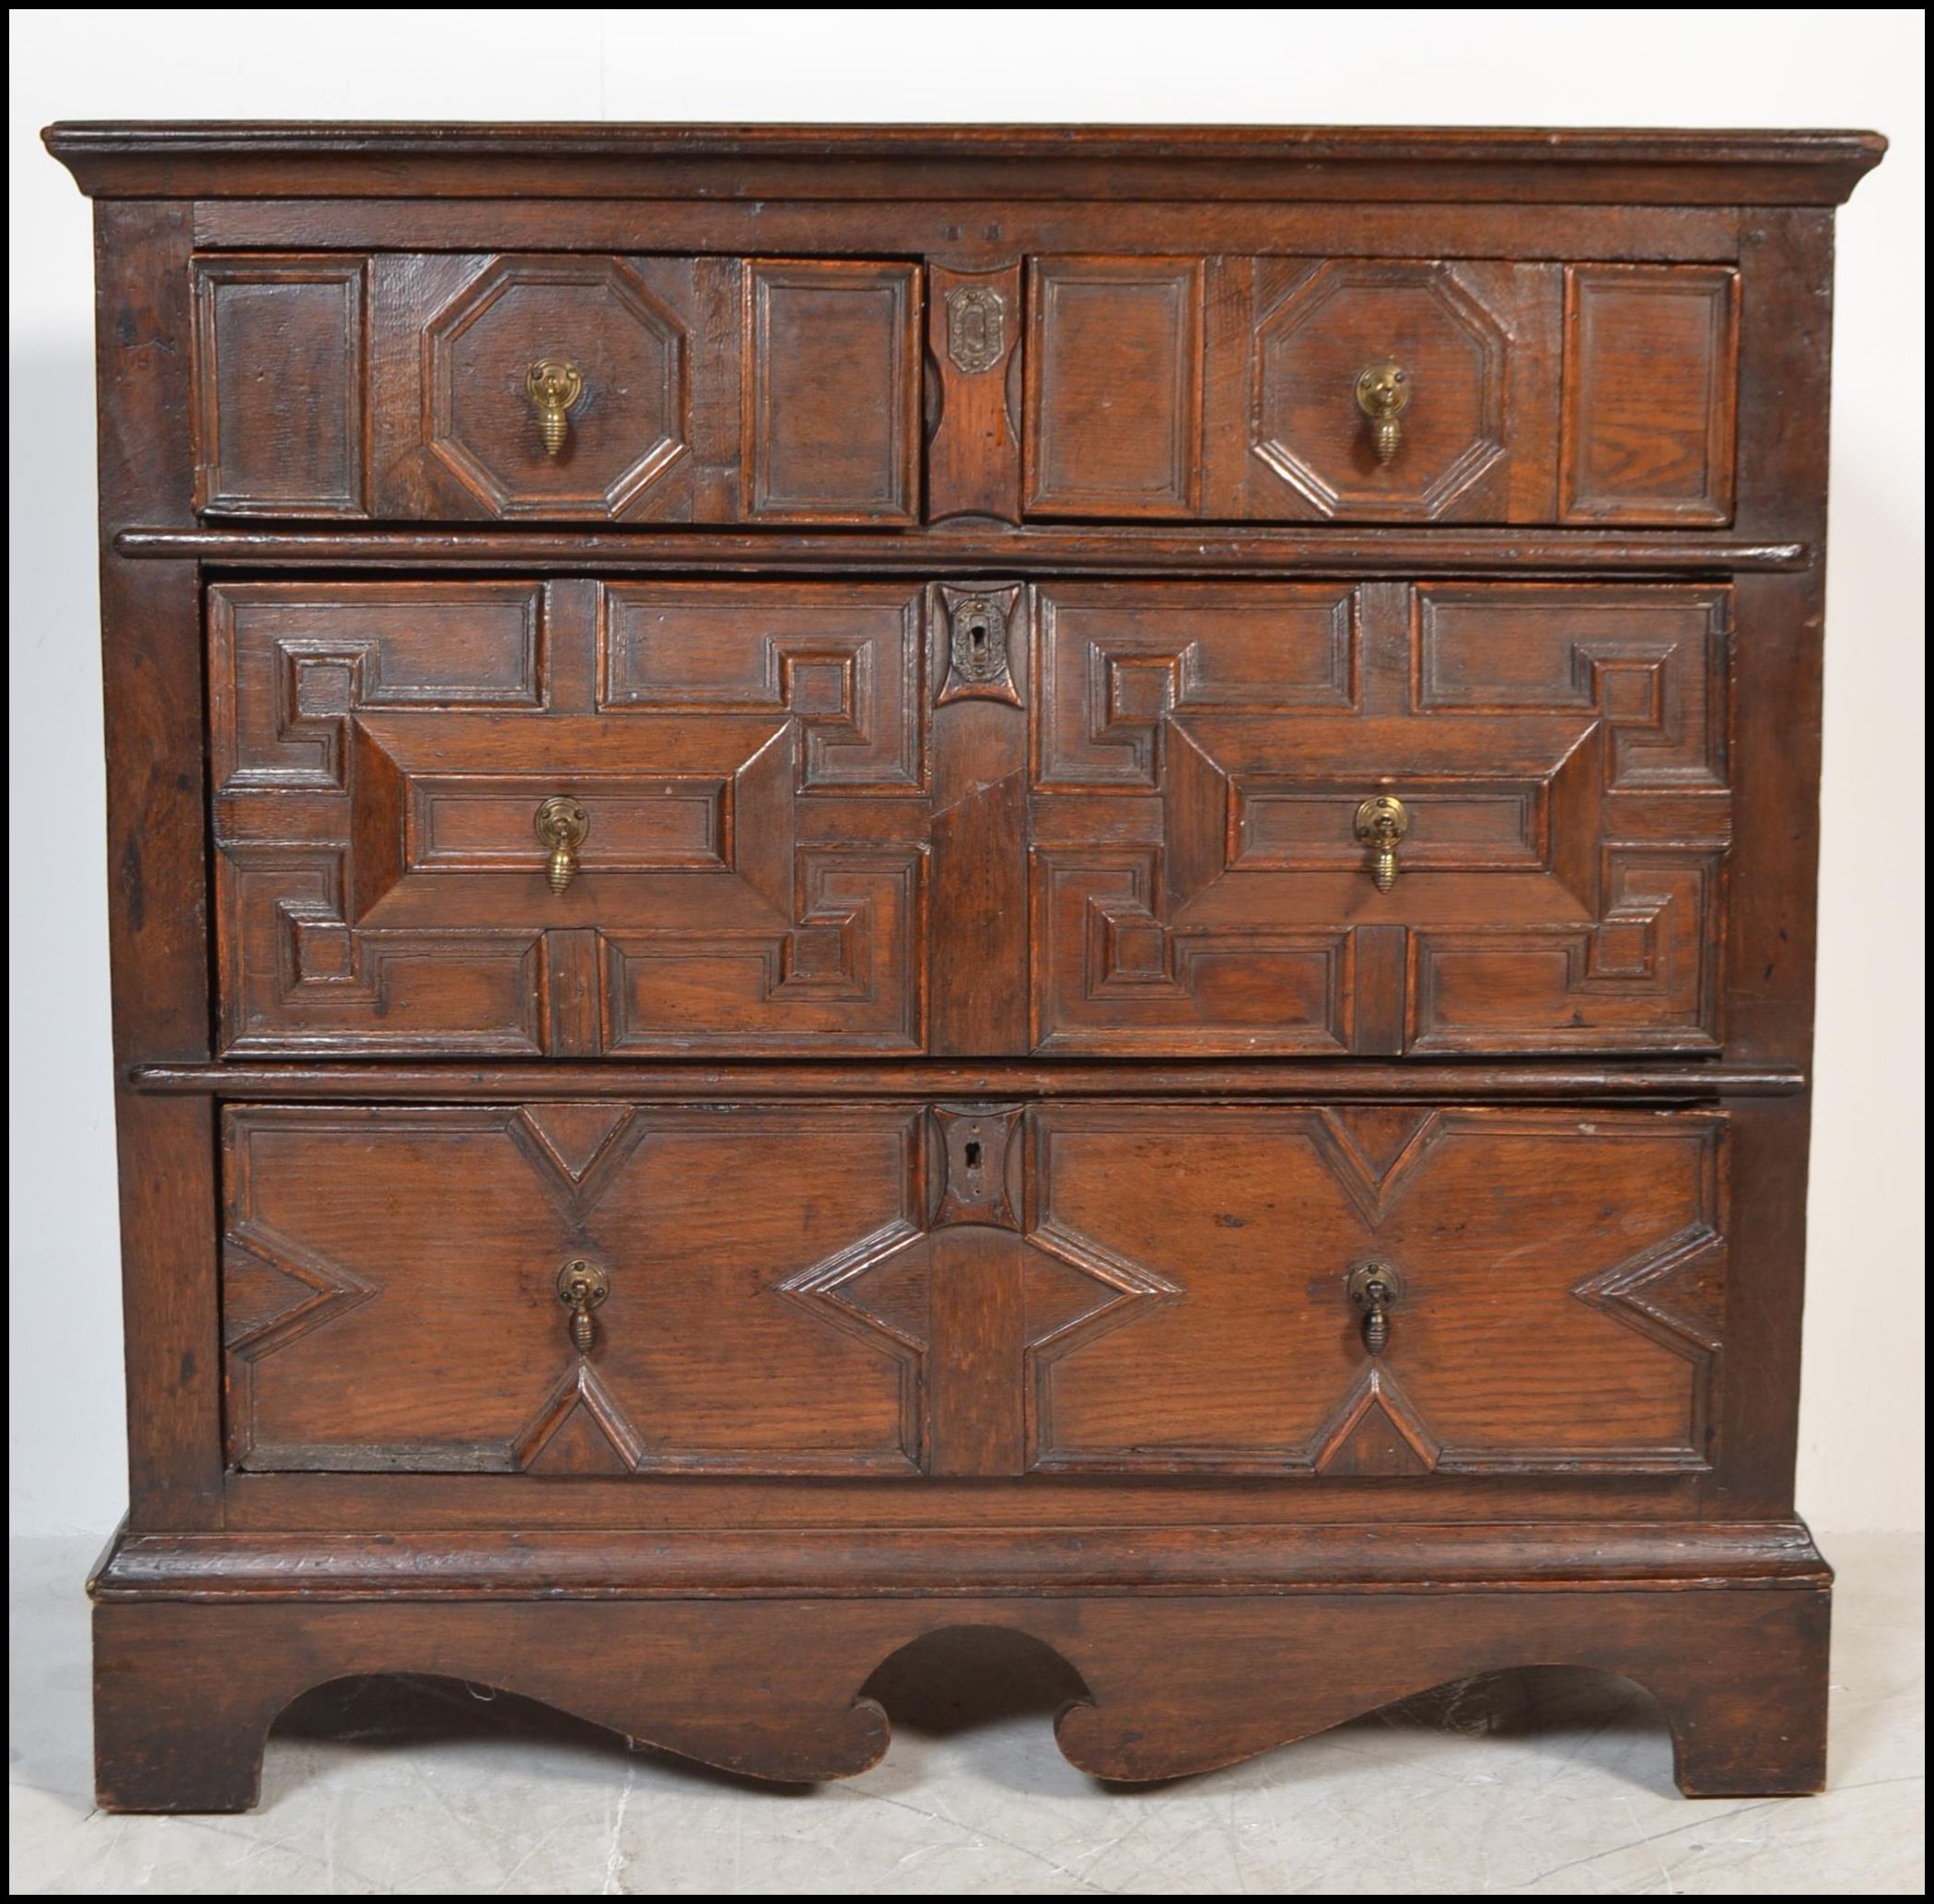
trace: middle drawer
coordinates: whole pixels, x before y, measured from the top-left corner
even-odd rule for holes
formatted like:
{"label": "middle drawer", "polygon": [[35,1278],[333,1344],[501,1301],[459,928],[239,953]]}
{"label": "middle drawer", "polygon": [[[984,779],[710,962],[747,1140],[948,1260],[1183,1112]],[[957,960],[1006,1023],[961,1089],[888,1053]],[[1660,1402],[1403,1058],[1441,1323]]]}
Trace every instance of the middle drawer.
{"label": "middle drawer", "polygon": [[[491,581],[222,583],[209,591],[223,1048],[230,1055],[1006,1056],[1031,1052],[1145,1057],[1709,1052],[1718,1049],[1731,592],[1721,585],[1410,582],[1124,582]],[[968,961],[977,1009],[950,1010]]]}

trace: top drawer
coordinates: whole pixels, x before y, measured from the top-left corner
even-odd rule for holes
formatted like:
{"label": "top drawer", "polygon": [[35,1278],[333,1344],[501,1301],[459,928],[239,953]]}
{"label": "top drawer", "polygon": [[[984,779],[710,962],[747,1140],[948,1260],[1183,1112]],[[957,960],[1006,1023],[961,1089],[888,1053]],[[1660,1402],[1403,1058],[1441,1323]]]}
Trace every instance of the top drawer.
{"label": "top drawer", "polygon": [[937,427],[934,512],[1043,521],[1201,520],[1718,525],[1732,520],[1738,278],[1728,265],[1272,256],[1036,256],[1019,268],[973,276],[894,261],[539,254],[234,254],[196,262],[198,508],[207,516],[903,526],[923,518],[923,420]]}
{"label": "top drawer", "polygon": [[1286,257],[1041,257],[1030,267],[1025,506],[1031,518],[1375,522],[1719,524],[1731,520],[1738,275],[1725,266]]}
{"label": "top drawer", "polygon": [[197,509],[213,516],[902,524],[918,515],[920,267],[903,262],[569,255],[230,255],[195,263]]}

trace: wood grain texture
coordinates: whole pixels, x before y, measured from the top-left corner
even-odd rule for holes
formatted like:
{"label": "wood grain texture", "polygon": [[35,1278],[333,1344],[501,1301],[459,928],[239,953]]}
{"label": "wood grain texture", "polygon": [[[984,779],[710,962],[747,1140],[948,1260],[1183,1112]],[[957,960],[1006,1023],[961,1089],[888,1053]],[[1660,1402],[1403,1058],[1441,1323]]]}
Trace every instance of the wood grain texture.
{"label": "wood grain texture", "polygon": [[[1739,1066],[1709,1061],[1641,1065],[1325,1062],[1322,1067],[1296,1061],[1083,1061],[1057,1058],[1040,1062],[904,1060],[862,1064],[815,1062],[665,1064],[361,1064],[355,1074],[358,1092],[387,1100],[517,1096],[681,1098],[698,1085],[727,1099],[978,1096],[1264,1099],[1299,1096],[1322,1101],[1473,1100],[1551,1102],[1579,1098],[1674,1104],[1737,1097],[1791,1097],[1806,1093],[1807,1074],[1795,1068]],[[134,1068],[129,1086],[145,1093],[204,1095],[242,1101],[322,1099],[341,1093],[344,1074],[327,1063],[227,1062],[203,1065],[160,1064]]]}
{"label": "wood grain texture", "polygon": [[123,1092],[117,1095],[116,1129],[121,1173],[119,1209],[122,1239],[123,1358],[127,1393],[131,1525],[138,1528],[219,1526],[225,1514],[217,1266],[219,1255],[217,1212],[209,1195],[217,1169],[215,1123],[203,1104],[165,1103]]}
{"label": "wood grain texture", "polygon": [[[1564,575],[1605,572],[1666,576],[1802,570],[1812,558],[1812,544],[1696,534],[1485,530],[1205,529],[1181,533],[1153,526],[1025,527],[998,531],[956,522],[929,533],[915,529],[866,547],[867,572],[927,574],[945,569],[1051,577],[1071,573],[1275,576],[1291,574]],[[135,559],[202,561],[213,568],[450,569],[802,573],[851,569],[856,554],[850,537],[795,532],[782,538],[735,533],[616,535],[597,532],[390,530],[367,531],[136,527],[115,536],[116,552]]]}
{"label": "wood grain texture", "polygon": [[194,265],[197,475],[196,507],[213,516],[367,516],[364,260],[294,256],[271,259],[198,260]]}
{"label": "wood grain texture", "polygon": [[[925,868],[928,841],[920,597],[897,585],[772,591],[716,583],[672,587],[398,582],[384,584],[251,584],[217,587],[209,602],[224,1048],[232,1054],[586,1055],[773,1048],[808,1038],[827,1054],[922,1049]],[[553,796],[579,800],[589,824],[569,890],[553,891],[533,816]],[[580,999],[581,1030],[563,1030],[554,1010],[565,991]]]}
{"label": "wood grain texture", "polygon": [[[1873,134],[1400,130],[68,125],[47,134],[96,206],[109,841],[132,1478],[131,1525],[97,1578],[97,1748],[104,1804],[169,1809],[251,1803],[263,1731],[295,1694],[344,1673],[425,1672],[507,1686],[710,1762],[788,1780],[862,1770],[887,1743],[862,1686],[883,1657],[943,1625],[998,1625],[1056,1647],[1088,1688],[1058,1729],[1076,1764],[1152,1780],[1225,1763],[1450,1677],[1540,1661],[1620,1672],[1660,1695],[1688,1792],[1815,1790],[1822,1777],[1828,1575],[1792,1510],[1812,1005],[1832,209],[1884,149]],[[1411,378],[1400,439],[1380,461],[1354,380],[1386,356]],[[1373,792],[1406,802],[1394,880],[1378,885],[1355,815]],[[555,354],[585,386],[547,444],[525,380]],[[575,867],[550,865],[533,813],[559,795],[588,816]],[[581,1261],[610,1291],[577,1314],[558,1293]]]}
{"label": "wood grain texture", "polygon": [[[1825,585],[1823,561],[1783,578],[1779,587],[1742,578],[1740,612],[1751,617],[1755,665],[1742,672],[1734,716],[1742,824],[1734,854],[1732,905],[1736,928],[1729,951],[1729,1008],[1734,1048],[1803,1065],[1810,1060],[1814,1013]],[[1816,418],[1827,411],[1833,242],[1831,220],[1822,216],[1761,214],[1752,226],[1759,239],[1746,283],[1759,300],[1785,314],[1783,322],[1748,325],[1742,340],[1737,520],[1742,527],[1779,520],[1824,539],[1829,445],[1824,429],[1790,427],[1796,409]]]}
{"label": "wood grain texture", "polygon": [[927,1474],[913,1481],[815,1476],[808,1487],[798,1478],[678,1474],[568,1477],[568,1486],[539,1476],[495,1473],[230,1472],[226,1524],[259,1532],[322,1525],[376,1534],[401,1525],[438,1536],[496,1529],[670,1530],[887,1527],[903,1530],[1031,1528],[1187,1528],[1206,1525],[1361,1527],[1377,1538],[1420,1520],[1474,1528],[1587,1515],[1601,1520],[1697,1523],[1716,1492],[1710,1477],[1688,1470],[1614,1475],[1354,1476],[1332,1470],[1317,1485],[1250,1474],[1138,1476],[1041,1473],[1001,1479]]}
{"label": "wood grain texture", "polygon": [[[937,1106],[926,1121],[899,1107],[640,1111],[592,1101],[518,1107],[239,1109],[226,1116],[224,1304],[231,1459],[250,1471],[915,1473],[938,1420],[949,1474],[1079,1471],[1299,1475],[1638,1474],[1709,1468],[1710,1376],[1723,1340],[1729,1190],[1721,1123],[1711,1115],[1393,1108],[1197,1110],[1179,1135],[1157,1108]],[[580,1256],[612,1279],[589,1349],[573,1351],[552,1279]],[[1345,1284],[1369,1259],[1390,1266],[1399,1314],[1389,1347],[1367,1351]]]}
{"label": "wood grain texture", "polygon": [[[113,536],[134,520],[189,522],[193,496],[188,222],[181,205],[113,203],[98,206],[95,224],[101,628],[105,738],[111,763],[107,789],[107,868],[115,1064],[204,1060],[211,1054],[203,675],[196,567],[181,561],[149,569],[119,557]],[[116,1094],[131,1522],[138,1527],[219,1525],[224,1513],[215,1264],[214,1124],[202,1110],[171,1111],[122,1088]]]}
{"label": "wood grain texture", "polygon": [[[1739,610],[1753,635],[1753,666],[1741,671],[1733,721],[1742,824],[1732,857],[1727,985],[1730,1049],[1810,1066],[1814,1020],[1824,573],[1821,565],[1779,578],[1742,578]],[[1823,214],[1753,212],[1744,223],[1750,263],[1741,274],[1744,310],[1765,314],[1742,323],[1736,522],[1746,529],[1777,520],[1808,535],[1824,535],[1828,468],[1827,411],[1833,246],[1832,217]],[[1791,1501],[1797,1435],[1800,1336],[1792,1325],[1804,1291],[1808,1098],[1798,1099],[1782,1117],[1752,1117],[1740,1127],[1740,1159],[1757,1192],[1741,1207],[1742,1248],[1753,1249],[1766,1297],[1733,1304],[1733,1315],[1761,1360],[1758,1379],[1730,1370],[1721,1399],[1732,1441],[1710,1488],[1715,1513],[1755,1512],[1755,1503]]]}
{"label": "wood grain texture", "polygon": [[1413,1592],[1427,1580],[1447,1594],[1484,1593],[1507,1583],[1526,1591],[1601,1592],[1826,1587],[1832,1577],[1802,1523],[1528,1522],[1487,1526],[1420,1521],[1385,1529],[1336,1526],[896,1530],[787,1528],[775,1536],[731,1529],[658,1532],[645,1548],[614,1533],[577,1530],[454,1536],[262,1533],[118,1536],[90,1583],[97,1604],[251,1599],[375,1601],[542,1597],[598,1599],[772,1598],[1070,1597],[1103,1591],[1221,1595]]}
{"label": "wood grain texture", "polygon": [[[391,520],[894,523],[920,515],[921,274],[902,262],[437,251],[324,256],[298,253],[197,261],[199,508],[212,517],[360,517]],[[538,361],[566,363],[580,377],[555,447],[546,443],[526,380]]]}
{"label": "wood grain texture", "polygon": [[1742,1105],[1732,1123],[1733,1159],[1740,1192],[1733,1207],[1736,1260],[1754,1264],[1754,1287],[1728,1291],[1723,1326],[1735,1351],[1717,1369],[1715,1469],[1707,1489],[1713,1513],[1723,1515],[1753,1513],[1764,1502],[1783,1513],[1792,1501],[1800,1394],[1800,1340],[1787,1319],[1799,1311],[1804,1298],[1807,1260],[1804,1244],[1810,1161],[1807,1144],[1811,1100],[1800,1096],[1777,1106]]}
{"label": "wood grain texture", "polygon": [[116,765],[108,783],[109,922],[117,1062],[192,1058],[208,1055],[206,822],[203,737],[204,665],[196,604],[199,579],[193,561],[171,560],[158,572],[134,566],[119,556],[115,538],[138,520],[185,529],[192,520],[192,315],[186,292],[190,239],[181,207],[114,204],[96,212],[96,337],[103,688],[106,743]]}
{"label": "wood grain texture", "polygon": [[[1028,1239],[1051,1260],[1028,1264],[1031,1463],[1041,1467],[1119,1473],[1209,1471],[1308,1476],[1513,1472],[1613,1473],[1708,1466],[1711,1367],[1719,1352],[1726,1273],[1727,1186],[1720,1125],[1701,1115],[1373,1109],[1198,1111],[1182,1131],[1149,1109],[1057,1106],[1034,1119]],[[1372,1350],[1346,1289],[1351,1270],[1366,1261],[1383,1266],[1395,1288],[1387,1347]]]}
{"label": "wood grain texture", "polygon": [[889,1743],[887,1714],[860,1690],[881,1660],[935,1629],[963,1624],[1012,1629],[1046,1641],[1079,1674],[1086,1693],[1056,1720],[1057,1743],[1075,1766],[1102,1779],[1152,1781],[1215,1769],[1449,1680],[1524,1663],[1581,1665],[1636,1680],[1659,1697],[1672,1731],[1676,1778],[1691,1795],[1809,1793],[1823,1783],[1828,1593],[1804,1587],[1776,1592],[1519,1594],[1060,1600],[659,1602],[642,1606],[587,1603],[103,1605],[95,1611],[99,1801],[108,1810],[242,1810],[256,1802],[264,1735],[277,1712],[309,1686],[350,1673],[429,1673],[534,1696],[617,1732],[745,1775],[792,1781],[850,1776],[880,1761]]}
{"label": "wood grain texture", "polygon": [[1071,140],[1067,129],[1038,126],[643,126],[611,124],[318,124],[65,122],[42,135],[85,191],[109,196],[502,196],[509,189],[542,197],[600,196],[717,200],[994,198],[1364,200],[1646,204],[1839,204],[1886,152],[1885,139],[1867,132],[1178,127],[1085,127]]}
{"label": "wood grain texture", "polygon": [[1575,521],[1681,520],[1693,524],[1725,523],[1731,516],[1736,393],[1739,282],[1736,272],[1716,267],[1593,264],[1569,267],[1566,274],[1566,403],[1561,485],[1563,519]]}
{"label": "wood grain texture", "polygon": [[[1514,260],[1290,256],[1151,259],[1039,257],[1032,261],[1027,459],[1030,515],[1105,519],[1168,515],[1274,521],[1501,522],[1592,521],[1724,523],[1730,515],[1737,275],[1724,267],[1532,264]],[[1385,460],[1356,396],[1359,372],[1380,361],[1401,367],[1407,396],[1393,452]]]}
{"label": "wood grain texture", "polygon": [[[1737,259],[1742,245],[1736,211],[1710,207],[1566,204],[1335,203],[1170,197],[1109,204],[1099,221],[1093,199],[952,197],[936,201],[655,200],[649,204],[650,230],[666,251],[775,256],[926,256],[931,269],[1001,271],[1020,255],[1104,249],[1124,255],[1167,256],[1188,251],[1246,256],[1310,255],[1713,263]],[[282,251],[309,245],[346,251],[484,251],[508,241],[521,249],[622,253],[636,247],[641,213],[635,198],[414,197],[203,198],[193,205],[196,246],[208,251]]]}
{"label": "wood grain texture", "polygon": [[[707,326],[714,304],[729,303],[740,275],[735,262],[658,257],[402,253],[371,258],[374,294],[369,399],[375,419],[379,512],[395,517],[688,520],[705,517],[713,499],[705,479],[718,463],[736,469],[737,450],[722,457],[706,438],[707,415],[727,405],[736,425],[735,356]],[[581,374],[581,392],[568,410],[559,452],[547,452],[526,378],[541,359],[566,362]]]}
{"label": "wood grain texture", "polygon": [[[1031,693],[1031,592],[1010,585],[974,582],[955,590],[938,586],[928,592],[926,681],[935,707],[931,726],[932,803],[928,934],[929,1049],[936,1055],[976,1056],[1025,1050],[1027,1040],[1027,704]],[[992,603],[1003,625],[1004,665],[997,681],[962,694],[951,660],[948,606],[964,597]]]}
{"label": "wood grain texture", "polygon": [[[1281,588],[1091,583],[1043,589],[1031,813],[1035,1049],[1186,1055],[1718,1050],[1721,874],[1731,822],[1725,763],[1730,604],[1725,590],[1310,584]],[[1381,792],[1400,796],[1410,816],[1392,890],[1378,892],[1354,824],[1359,802]],[[1407,950],[1354,955],[1363,929],[1408,935]]]}
{"label": "wood grain texture", "polygon": [[931,1239],[929,1312],[934,1341],[944,1346],[931,1363],[932,1471],[937,1475],[1012,1476],[1025,1467],[1025,1406],[1022,1375],[1026,1332],[1021,1244],[1008,1229],[967,1224],[937,1232]]}
{"label": "wood grain texture", "polygon": [[[1538,309],[1553,296],[1550,269],[1488,261],[1452,264],[1440,261],[1291,258],[1252,261],[1250,310],[1233,343],[1240,353],[1240,375],[1230,384],[1231,414],[1211,419],[1217,440],[1247,440],[1242,514],[1267,520],[1537,520],[1550,514],[1539,472],[1549,469],[1549,422],[1534,397],[1546,382]],[[1410,391],[1394,455],[1382,462],[1355,393],[1359,371],[1381,359],[1401,365]],[[1530,491],[1519,507],[1518,467],[1528,468]]]}
{"label": "wood grain texture", "polygon": [[1025,505],[1030,516],[1087,518],[1190,516],[1198,506],[1202,403],[1203,260],[1039,258],[1031,263],[1028,292],[1030,328],[1026,375]]}
{"label": "wood grain texture", "polygon": [[[904,1109],[632,1114],[621,1107],[558,1105],[541,1109],[239,1109],[226,1118],[224,1304],[231,1459],[241,1468],[598,1474],[663,1470],[765,1473],[913,1473],[923,1467],[927,1266],[918,1244],[917,1125]],[[554,1279],[575,1259],[589,1259],[611,1279],[588,1349],[575,1349]]]}
{"label": "wood grain texture", "polygon": [[926,362],[934,388],[926,449],[926,520],[937,523],[959,518],[989,518],[1011,523],[1019,520],[1022,436],[1016,395],[1022,331],[1022,271],[1018,261],[993,270],[961,271],[928,262]]}
{"label": "wood grain texture", "polygon": [[747,333],[743,419],[748,516],[761,520],[891,524],[915,519],[920,508],[922,321],[919,275],[912,265],[837,261],[760,262],[746,268]]}

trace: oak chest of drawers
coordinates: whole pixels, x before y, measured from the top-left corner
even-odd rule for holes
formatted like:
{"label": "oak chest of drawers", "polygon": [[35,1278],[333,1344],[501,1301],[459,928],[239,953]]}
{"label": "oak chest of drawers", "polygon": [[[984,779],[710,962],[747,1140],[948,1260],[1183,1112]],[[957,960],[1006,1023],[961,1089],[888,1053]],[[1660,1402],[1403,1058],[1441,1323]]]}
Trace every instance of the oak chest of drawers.
{"label": "oak chest of drawers", "polygon": [[101,1803],[216,1810],[251,1803],[267,1725],[297,1692],[343,1674],[414,1670],[511,1688],[711,1762],[784,1780],[862,1770],[887,1740],[865,1681],[894,1649],[947,1625],[1008,1627],[1058,1649],[1088,1688],[1057,1729],[1077,1765],[1135,1780],[1218,1765],[1458,1675],[1548,1662],[1625,1674],[1663,1702],[1688,1793],[1803,1793],[1823,1780],[1829,1575],[1791,1505],[1808,1112],[1832,210],[1882,149],[1865,134],[71,125],[48,139],[98,204],[102,554],[133,1507],[93,1584]]}

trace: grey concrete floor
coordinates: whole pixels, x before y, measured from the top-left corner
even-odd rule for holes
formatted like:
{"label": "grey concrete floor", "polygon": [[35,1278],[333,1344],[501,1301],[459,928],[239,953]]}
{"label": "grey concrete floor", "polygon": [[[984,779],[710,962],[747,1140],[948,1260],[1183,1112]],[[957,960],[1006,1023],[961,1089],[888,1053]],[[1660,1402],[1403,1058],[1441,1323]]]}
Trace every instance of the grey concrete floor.
{"label": "grey concrete floor", "polygon": [[837,1786],[777,1790],[693,1766],[517,1700],[429,1679],[346,1683],[313,1693],[285,1715],[269,1743],[262,1808],[243,1817],[114,1817],[91,1809],[84,1576],[94,1543],[16,1542],[12,1568],[12,1884],[27,1894],[1241,1894],[1908,1895],[1922,1891],[1922,1544],[1909,1537],[1822,1538],[1841,1573],[1835,1619],[1832,1791],[1819,1799],[1684,1802],[1672,1788],[1666,1725],[1649,1698],[1626,1683],[1548,1669],[1448,1688],[1220,1773],[1157,1788],[1106,1788],[1070,1769],[1053,1745],[1049,1719],[1069,1691],[1064,1666],[1005,1635],[940,1634],[887,1663],[871,1686],[895,1722],[891,1753],[873,1772]]}

